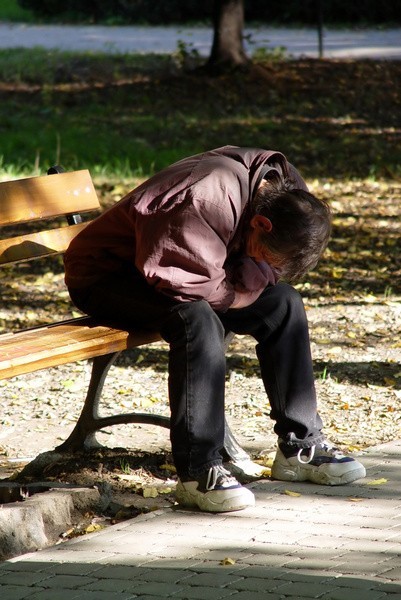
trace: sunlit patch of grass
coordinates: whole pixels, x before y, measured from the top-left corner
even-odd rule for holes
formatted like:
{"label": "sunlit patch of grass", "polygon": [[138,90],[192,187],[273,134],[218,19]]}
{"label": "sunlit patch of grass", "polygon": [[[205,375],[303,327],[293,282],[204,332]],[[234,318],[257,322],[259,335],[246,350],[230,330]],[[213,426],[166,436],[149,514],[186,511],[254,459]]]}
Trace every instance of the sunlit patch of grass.
{"label": "sunlit patch of grass", "polygon": [[0,7],[0,21],[11,22],[32,22],[34,19],[32,12],[21,7],[17,0],[2,0]]}

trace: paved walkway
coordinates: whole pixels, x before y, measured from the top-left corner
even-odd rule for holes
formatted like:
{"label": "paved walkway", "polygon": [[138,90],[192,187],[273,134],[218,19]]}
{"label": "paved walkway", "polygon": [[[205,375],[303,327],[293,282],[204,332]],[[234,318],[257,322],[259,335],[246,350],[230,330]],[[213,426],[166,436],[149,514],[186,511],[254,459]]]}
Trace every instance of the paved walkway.
{"label": "paved walkway", "polygon": [[[211,27],[179,27],[113,26],[33,25],[0,23],[0,48],[33,47],[38,46],[49,49],[89,51],[101,51],[111,53],[147,52],[164,53],[171,53],[177,50],[178,41],[182,41],[190,48],[195,48],[203,57],[210,54],[213,33]],[[381,30],[365,29],[352,31],[324,29],[324,58],[362,58],[401,59],[401,28]],[[259,27],[245,27],[245,47],[249,53],[258,48],[269,48],[284,47],[291,56],[318,57],[318,41],[317,30],[312,28],[293,29],[279,28]]]}
{"label": "paved walkway", "polygon": [[149,514],[39,552],[25,555],[0,564],[0,599],[5,600],[156,600],[162,598],[212,600],[222,599],[243,600],[318,599],[331,600],[401,600],[401,441],[371,449],[362,459],[367,469],[367,478],[348,486],[330,488],[308,484],[293,484],[266,480],[250,484],[258,499],[254,509],[217,515],[172,509]]}

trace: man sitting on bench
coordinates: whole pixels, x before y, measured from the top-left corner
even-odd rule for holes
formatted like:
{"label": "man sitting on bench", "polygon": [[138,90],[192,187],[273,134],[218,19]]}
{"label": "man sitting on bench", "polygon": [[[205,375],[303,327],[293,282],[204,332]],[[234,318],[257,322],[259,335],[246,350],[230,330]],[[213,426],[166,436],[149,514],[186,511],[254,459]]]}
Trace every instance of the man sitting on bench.
{"label": "man sitting on bench", "polygon": [[176,495],[179,504],[213,512],[231,511],[246,508],[254,503],[253,493],[239,484],[222,465],[222,450],[224,442],[225,332],[252,335],[257,342],[256,350],[278,440],[278,447],[272,470],[273,478],[288,481],[310,481],[320,484],[335,485],[348,483],[365,476],[365,468],[352,457],[343,454],[325,439],[317,406],[307,321],[301,297],[291,285],[316,265],[329,239],[331,218],[327,204],[312,195],[298,172],[279,151],[227,146],[181,160],[153,176],[92,222],[73,240],[65,255],[66,281],[73,302],[83,311],[99,320],[118,322],[127,329],[139,326],[157,330],[169,344],[169,389],[172,452],[179,480]]}

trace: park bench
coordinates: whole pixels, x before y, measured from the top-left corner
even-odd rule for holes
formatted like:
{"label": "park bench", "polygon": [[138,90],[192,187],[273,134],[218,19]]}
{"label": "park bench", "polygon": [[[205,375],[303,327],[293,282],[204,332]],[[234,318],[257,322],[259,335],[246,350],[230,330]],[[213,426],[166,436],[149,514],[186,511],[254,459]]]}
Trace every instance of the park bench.
{"label": "park bench", "polygon": [[[74,428],[68,438],[55,449],[59,452],[74,452],[87,449],[97,445],[96,432],[106,427],[119,424],[138,423],[169,427],[169,417],[139,412],[114,414],[110,416],[101,416],[100,411],[101,394],[108,371],[122,351],[162,340],[158,333],[144,330],[126,331],[112,324],[98,323],[87,315],[63,321],[6,333],[0,335],[0,380],[72,362],[91,359],[92,363],[91,377],[82,411]],[[88,220],[99,213],[101,207],[90,175],[87,170],[65,172],[59,167],[51,167],[47,175],[0,183],[0,266],[47,257],[64,252],[75,235],[85,227]],[[245,464],[251,459],[238,443],[226,422],[225,449],[234,464]],[[11,226],[13,230],[11,237],[6,237]],[[24,226],[29,228],[27,232],[20,233]]]}

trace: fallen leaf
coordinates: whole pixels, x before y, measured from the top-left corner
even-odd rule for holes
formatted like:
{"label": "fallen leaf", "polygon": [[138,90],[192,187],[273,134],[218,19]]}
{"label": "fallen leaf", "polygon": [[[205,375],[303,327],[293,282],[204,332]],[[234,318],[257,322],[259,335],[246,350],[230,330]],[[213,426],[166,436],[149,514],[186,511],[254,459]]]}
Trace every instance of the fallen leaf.
{"label": "fallen leaf", "polygon": [[227,557],[220,561],[220,565],[225,566],[233,565],[237,562],[234,559]]}
{"label": "fallen leaf", "polygon": [[166,463],[167,464],[162,464],[160,467],[160,469],[170,472],[175,473],[176,471],[176,469],[174,465]]}
{"label": "fallen leaf", "polygon": [[143,497],[146,498],[156,498],[158,495],[158,491],[156,487],[143,487]]}
{"label": "fallen leaf", "polygon": [[99,524],[91,524],[87,526],[85,530],[86,533],[91,533],[97,531],[98,531],[104,528],[104,526]]}
{"label": "fallen leaf", "polygon": [[384,484],[388,482],[388,480],[384,478],[379,479],[373,480],[367,483],[367,485],[380,485]]}
{"label": "fallen leaf", "polygon": [[289,490],[284,490],[283,494],[293,497],[298,497],[302,495],[300,493]]}

